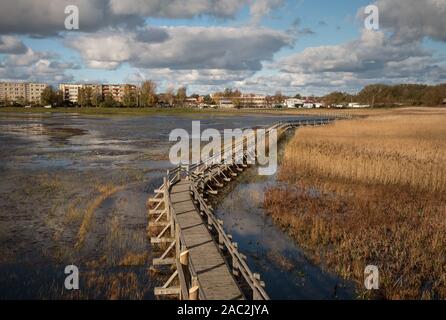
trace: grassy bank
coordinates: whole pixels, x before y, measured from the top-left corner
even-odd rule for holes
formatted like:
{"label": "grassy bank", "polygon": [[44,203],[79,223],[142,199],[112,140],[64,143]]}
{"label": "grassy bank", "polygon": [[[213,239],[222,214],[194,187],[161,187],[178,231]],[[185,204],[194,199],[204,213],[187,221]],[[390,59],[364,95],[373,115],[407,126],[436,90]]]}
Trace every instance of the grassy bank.
{"label": "grassy bank", "polygon": [[380,271],[380,289],[377,295],[391,299],[446,298],[446,161],[446,113],[437,109],[421,113],[417,110],[384,113],[360,120],[344,121],[325,127],[300,129],[286,148],[279,178],[286,183],[267,192],[265,198],[265,207],[276,222],[290,233],[299,244],[308,251],[309,256],[317,262],[326,264],[328,268],[356,281],[363,288],[365,266],[370,264],[377,265]]}
{"label": "grassy bank", "polygon": [[289,109],[285,108],[281,109],[208,109],[186,108],[58,108],[48,109],[41,107],[32,108],[16,107],[0,107],[0,114],[17,113],[23,114],[36,113],[75,113],[89,115],[181,115],[208,114],[231,115],[259,113],[277,115],[319,115],[323,114],[332,115],[346,115],[346,114],[359,116],[378,115],[392,114],[400,112],[406,114],[409,112],[416,113],[420,112],[427,113],[425,112],[434,113],[441,112],[442,108],[415,107],[409,108],[398,108],[362,109]]}
{"label": "grassy bank", "polygon": [[0,107],[0,113],[70,113],[74,113],[90,115],[144,115],[167,114],[196,114],[212,112],[217,112],[217,110],[201,109],[179,108],[55,108],[49,109],[37,107],[35,108],[11,107]]}

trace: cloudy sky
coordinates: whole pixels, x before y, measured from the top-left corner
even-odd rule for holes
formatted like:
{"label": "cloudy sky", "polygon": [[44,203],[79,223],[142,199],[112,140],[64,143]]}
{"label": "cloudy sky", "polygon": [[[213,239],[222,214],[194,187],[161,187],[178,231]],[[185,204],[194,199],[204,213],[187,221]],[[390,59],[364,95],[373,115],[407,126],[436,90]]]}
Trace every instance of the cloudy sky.
{"label": "cloudy sky", "polygon": [[[54,84],[65,82],[138,83],[146,79],[156,80],[161,91],[170,86],[186,85],[189,92],[203,93],[235,86],[246,92],[271,93],[280,90],[287,94],[322,94],[336,90],[355,92],[365,85],[373,83],[446,83],[446,0],[226,0],[1,0],[0,5],[0,80],[27,81],[42,81]],[[378,31],[364,30],[364,8],[371,4],[377,5],[380,11],[380,27]],[[64,8],[69,5],[78,5],[80,22],[79,30],[66,31]]]}

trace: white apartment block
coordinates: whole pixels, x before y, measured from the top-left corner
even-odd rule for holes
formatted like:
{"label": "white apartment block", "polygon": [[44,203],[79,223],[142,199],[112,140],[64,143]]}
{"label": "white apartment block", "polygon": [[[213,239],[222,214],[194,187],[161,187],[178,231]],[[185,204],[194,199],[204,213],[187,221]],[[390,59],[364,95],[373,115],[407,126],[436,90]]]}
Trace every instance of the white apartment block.
{"label": "white apartment block", "polygon": [[39,83],[13,82],[0,82],[0,100],[2,101],[17,102],[21,100],[25,102],[35,103],[39,103],[41,98],[41,94],[48,85]]}
{"label": "white apartment block", "polygon": [[63,98],[63,100],[72,102],[73,103],[77,103],[78,101],[79,94],[79,90],[87,86],[88,85],[80,84],[59,84],[59,89],[62,94]]}
{"label": "white apartment block", "polygon": [[104,99],[106,95],[111,94],[115,101],[122,102],[125,94],[125,89],[127,85],[133,92],[137,93],[137,87],[133,85],[117,84],[60,84],[59,89],[62,93],[64,101],[70,101],[73,103],[78,103],[79,91],[80,89],[84,89],[89,87],[92,88],[93,92],[99,93]]}

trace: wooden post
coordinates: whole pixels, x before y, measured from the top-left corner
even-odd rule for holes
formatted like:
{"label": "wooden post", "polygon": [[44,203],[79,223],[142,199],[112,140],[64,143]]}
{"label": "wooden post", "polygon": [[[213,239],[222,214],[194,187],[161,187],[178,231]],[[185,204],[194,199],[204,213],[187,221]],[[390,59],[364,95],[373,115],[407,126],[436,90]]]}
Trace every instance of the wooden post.
{"label": "wooden post", "polygon": [[189,289],[189,300],[198,300],[199,294],[199,288],[198,286],[194,286]]}
{"label": "wooden post", "polygon": [[176,259],[179,259],[181,250],[180,245],[181,247],[180,238],[180,233],[179,226],[175,224],[175,244],[176,242],[175,251],[175,255]]}
{"label": "wooden post", "polygon": [[181,265],[185,266],[186,267],[188,266],[189,262],[189,252],[190,251],[186,250],[180,253],[180,261]]}
{"label": "wooden post", "polygon": [[232,262],[232,272],[234,276],[238,276],[239,274],[239,267],[238,263],[234,257],[233,255]]}
{"label": "wooden post", "polygon": [[219,233],[218,237],[219,249],[223,251],[224,249],[224,245],[223,236]]}
{"label": "wooden post", "polygon": [[192,280],[191,288],[189,290],[189,300],[199,300],[199,286],[198,279],[195,277],[193,277]]}

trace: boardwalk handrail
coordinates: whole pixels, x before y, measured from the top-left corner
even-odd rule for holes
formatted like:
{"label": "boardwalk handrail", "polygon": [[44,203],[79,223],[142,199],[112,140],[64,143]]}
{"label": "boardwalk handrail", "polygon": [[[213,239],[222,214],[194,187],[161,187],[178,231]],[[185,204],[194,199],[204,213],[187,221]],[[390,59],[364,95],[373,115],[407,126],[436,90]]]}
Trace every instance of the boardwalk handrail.
{"label": "boardwalk handrail", "polygon": [[218,241],[220,249],[224,249],[224,247],[231,257],[232,263],[232,268],[240,272],[245,282],[251,289],[253,293],[253,300],[269,300],[269,296],[264,289],[264,283],[260,281],[260,275],[252,272],[246,262],[246,256],[242,255],[239,251],[236,243],[232,242],[232,236],[227,234],[223,227],[223,222],[217,219],[199,192],[197,186],[199,182],[194,179],[192,181],[191,187],[194,198],[198,203],[201,212],[202,212],[206,215],[208,226],[214,228],[214,229],[218,236]]}
{"label": "boardwalk handrail", "polygon": [[[260,278],[259,274],[253,272],[248,265],[246,256],[239,252],[237,243],[232,241],[232,236],[223,229],[223,221],[218,219],[204,197],[204,193],[215,194],[210,185],[219,181],[216,179],[222,176],[230,182],[230,178],[226,177],[225,172],[237,176],[232,170],[242,171],[237,161],[242,160],[242,167],[248,165],[248,157],[256,157],[256,154],[252,155],[250,150],[245,150],[245,142],[254,135],[254,139],[256,134],[253,130],[248,136],[243,135],[222,148],[217,152],[193,165],[179,165],[174,169],[167,171],[163,185],[157,189],[163,198],[153,198],[158,204],[152,211],[159,214],[156,219],[155,224],[159,221],[161,216],[166,215],[167,221],[164,228],[155,240],[162,242],[171,242],[160,258],[155,260],[161,264],[176,264],[176,270],[163,287],[155,289],[155,294],[178,294],[180,299],[205,300],[207,295],[200,287],[199,279],[188,250],[170,195],[171,187],[182,180],[189,180],[189,190],[196,206],[203,219],[207,224],[209,231],[218,239],[214,239],[222,252],[227,254],[230,258],[234,275],[241,275],[240,279],[252,290],[252,299],[257,300],[268,300],[269,297],[264,288],[265,284]],[[284,133],[288,128],[303,125],[320,125],[329,123],[335,119],[313,119],[311,120],[281,121],[267,128],[264,134],[266,138],[274,129]],[[241,147],[243,159],[232,154],[232,159],[223,159],[226,152],[233,149],[237,152]],[[161,241],[161,237],[170,229],[172,240]],[[178,276],[179,288],[168,288]],[[175,258],[166,258],[175,249]],[[164,209],[160,209],[160,202],[164,202]]]}
{"label": "boardwalk handrail", "polygon": [[[170,212],[171,225],[173,229],[173,234],[175,234],[175,254],[176,258],[187,252],[188,249],[176,215],[170,198],[170,189],[171,185],[177,183],[180,179],[179,173],[181,173],[181,167],[177,167],[171,172],[167,174],[168,179],[165,179],[166,191],[166,201],[168,208],[168,212]],[[199,280],[191,259],[187,253],[187,259],[186,263],[180,259],[176,259],[176,263],[181,292],[182,299],[191,299],[191,294],[190,290],[195,286],[199,286]],[[205,292],[198,290],[200,300],[206,300]]]}

